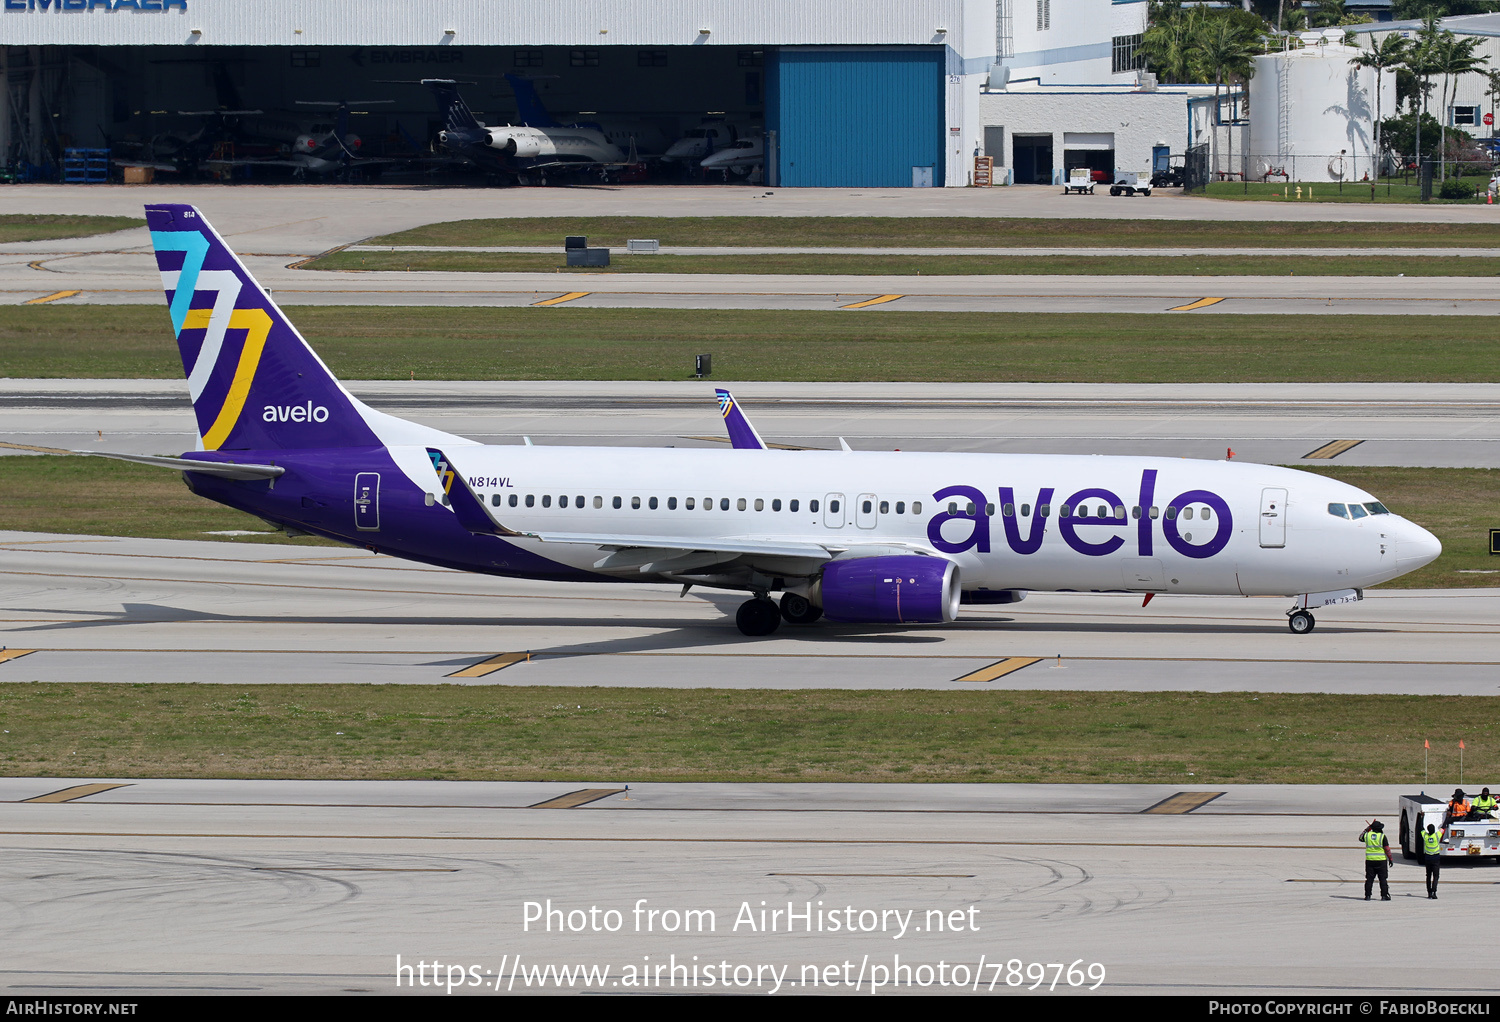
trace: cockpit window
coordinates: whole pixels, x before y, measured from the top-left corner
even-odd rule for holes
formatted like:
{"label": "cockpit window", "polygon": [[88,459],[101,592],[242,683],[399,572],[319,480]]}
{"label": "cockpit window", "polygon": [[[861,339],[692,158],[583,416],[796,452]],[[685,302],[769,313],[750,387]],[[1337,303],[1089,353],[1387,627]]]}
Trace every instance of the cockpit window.
{"label": "cockpit window", "polygon": [[1350,518],[1347,506],[1342,503],[1329,503],[1327,507],[1329,515],[1346,519]]}
{"label": "cockpit window", "polygon": [[1359,519],[1367,516],[1369,514],[1361,504],[1350,504],[1348,507],[1351,519]]}
{"label": "cockpit window", "polygon": [[1389,514],[1390,512],[1381,502],[1366,502],[1363,506],[1371,515]]}

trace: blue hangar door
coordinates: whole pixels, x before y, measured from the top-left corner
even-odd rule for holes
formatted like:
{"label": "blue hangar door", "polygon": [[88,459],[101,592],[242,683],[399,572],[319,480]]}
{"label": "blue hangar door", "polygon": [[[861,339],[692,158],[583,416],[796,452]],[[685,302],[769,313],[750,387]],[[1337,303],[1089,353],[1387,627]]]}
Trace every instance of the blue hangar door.
{"label": "blue hangar door", "polygon": [[768,64],[767,129],[776,132],[778,185],[790,187],[910,187],[913,182],[913,168],[931,168],[931,184],[942,187],[944,159],[944,51],[940,47],[893,50],[780,50]]}

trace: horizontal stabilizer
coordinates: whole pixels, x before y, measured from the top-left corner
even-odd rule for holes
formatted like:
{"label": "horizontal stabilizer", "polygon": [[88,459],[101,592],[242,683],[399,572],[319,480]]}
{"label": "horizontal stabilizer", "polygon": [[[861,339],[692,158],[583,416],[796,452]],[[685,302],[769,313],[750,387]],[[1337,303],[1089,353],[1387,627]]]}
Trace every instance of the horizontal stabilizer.
{"label": "horizontal stabilizer", "polygon": [[286,471],[284,467],[264,464],[207,461],[186,457],[137,455],[51,448],[0,442],[0,447],[30,451],[41,454],[96,457],[118,460],[181,471],[187,471],[236,480],[273,479],[283,475]]}

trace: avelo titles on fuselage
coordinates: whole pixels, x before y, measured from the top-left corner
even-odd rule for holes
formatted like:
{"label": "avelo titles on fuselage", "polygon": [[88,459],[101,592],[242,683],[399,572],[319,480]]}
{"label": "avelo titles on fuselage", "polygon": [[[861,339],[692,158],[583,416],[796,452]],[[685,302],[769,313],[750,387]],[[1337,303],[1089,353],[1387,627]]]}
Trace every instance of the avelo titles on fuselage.
{"label": "avelo titles on fuselage", "polygon": [[719,400],[737,450],[488,446],[370,409],[345,390],[205,220],[190,205],[147,206],[149,224],[202,438],[185,477],[195,492],[284,526],[432,564],[500,575],[574,581],[647,581],[748,591],[737,621],[745,634],[768,634],[782,620],[911,623],[952,621],[962,603],[1013,603],[1030,590],[1294,596],[1289,619],[1294,632],[1312,629],[1311,608],[1358,599],[1362,589],[1427,564],[1441,551],[1436,539],[1353,486],[1295,470],[1253,464],[1152,458],[768,450],[727,393]]}

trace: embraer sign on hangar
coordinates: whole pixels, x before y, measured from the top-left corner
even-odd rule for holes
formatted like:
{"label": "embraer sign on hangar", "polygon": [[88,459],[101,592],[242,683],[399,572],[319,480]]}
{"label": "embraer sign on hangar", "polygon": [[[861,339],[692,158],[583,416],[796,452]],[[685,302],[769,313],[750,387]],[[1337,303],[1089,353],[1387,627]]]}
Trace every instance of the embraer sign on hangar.
{"label": "embraer sign on hangar", "polygon": [[174,9],[187,10],[187,0],[4,0],[4,12],[46,11],[83,11],[92,12],[97,9],[116,11],[123,9],[142,11],[162,11]]}

